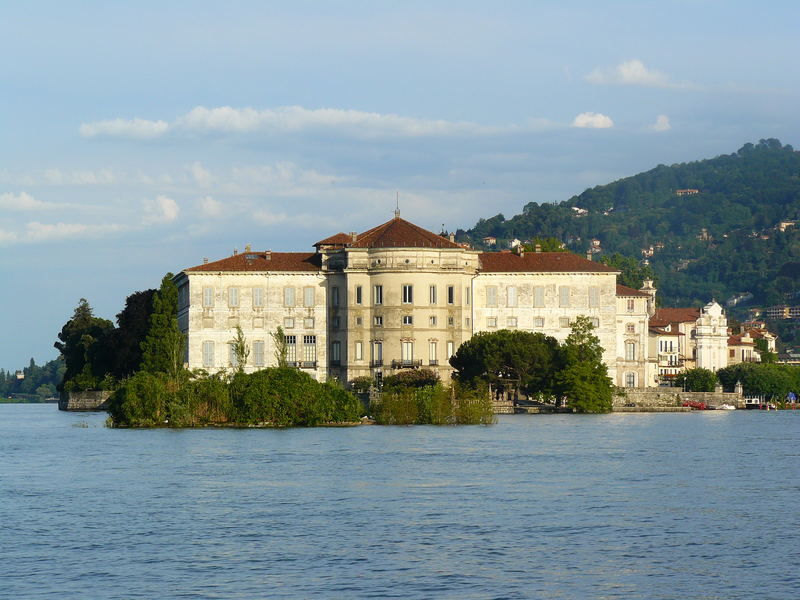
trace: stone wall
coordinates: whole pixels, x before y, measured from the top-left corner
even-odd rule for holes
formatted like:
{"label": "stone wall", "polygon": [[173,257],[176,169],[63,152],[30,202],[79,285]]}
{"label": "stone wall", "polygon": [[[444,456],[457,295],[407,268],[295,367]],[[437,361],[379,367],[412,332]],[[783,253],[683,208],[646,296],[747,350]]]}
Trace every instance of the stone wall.
{"label": "stone wall", "polygon": [[613,401],[613,407],[624,407],[631,404],[642,407],[668,407],[681,406],[685,401],[702,402],[709,406],[715,406],[723,404],[730,404],[739,408],[744,408],[744,397],[739,393],[707,392],[683,392],[681,388],[669,387],[656,388],[636,389],[638,388],[624,389],[625,395],[621,396],[615,395]]}
{"label": "stone wall", "polygon": [[65,392],[61,391],[59,399],[58,406],[60,410],[69,411],[97,411],[106,410],[107,406],[107,401],[111,393],[110,391],[75,391]]}

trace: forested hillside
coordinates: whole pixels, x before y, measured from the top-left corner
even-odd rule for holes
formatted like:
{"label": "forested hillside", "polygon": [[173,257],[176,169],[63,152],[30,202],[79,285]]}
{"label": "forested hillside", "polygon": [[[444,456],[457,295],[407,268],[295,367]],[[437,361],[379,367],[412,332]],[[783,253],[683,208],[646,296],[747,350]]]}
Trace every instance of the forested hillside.
{"label": "forested hillside", "polygon": [[479,221],[471,230],[458,232],[458,237],[481,248],[484,236],[498,237],[497,248],[507,247],[508,240],[551,236],[560,239],[572,252],[585,253],[593,238],[599,240],[601,250],[594,259],[616,252],[651,263],[663,305],[698,305],[713,297],[722,301],[742,291],[755,295],[749,305],[770,305],[793,301],[800,288],[800,221],[795,226],[784,222],[800,220],[800,153],[772,138],[754,144],[747,144],[734,153],[696,162],[658,166],[647,172],[595,187],[558,204],[526,204],[522,213],[506,220],[503,214]]}

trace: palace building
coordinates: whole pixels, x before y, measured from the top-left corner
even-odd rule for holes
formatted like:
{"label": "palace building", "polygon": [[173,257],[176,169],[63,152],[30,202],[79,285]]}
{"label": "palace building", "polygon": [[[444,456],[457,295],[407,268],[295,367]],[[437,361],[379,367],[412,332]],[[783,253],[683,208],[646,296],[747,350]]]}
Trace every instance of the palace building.
{"label": "palace building", "polygon": [[[315,243],[313,253],[252,251],[249,247],[226,258],[185,269],[174,278],[179,290],[179,325],[187,337],[187,367],[217,371],[235,366],[236,358],[231,344],[240,326],[251,350],[244,370],[252,371],[277,364],[274,335],[281,326],[285,335],[288,362],[321,380],[333,377],[346,382],[360,376],[382,377],[404,369],[428,367],[447,380],[452,371],[448,361],[462,343],[478,332],[511,329],[540,332],[564,341],[576,316],[587,315],[594,324],[612,380],[619,386],[638,387],[656,385],[661,352],[655,352],[651,319],[655,316],[655,291],[648,281],[640,291],[616,284],[616,269],[568,252],[525,252],[520,245],[512,252],[479,252],[455,243],[452,236],[437,235],[402,219],[397,210],[393,219],[362,233],[339,233]],[[714,362],[725,356],[714,351]],[[660,326],[666,339],[672,333]]]}

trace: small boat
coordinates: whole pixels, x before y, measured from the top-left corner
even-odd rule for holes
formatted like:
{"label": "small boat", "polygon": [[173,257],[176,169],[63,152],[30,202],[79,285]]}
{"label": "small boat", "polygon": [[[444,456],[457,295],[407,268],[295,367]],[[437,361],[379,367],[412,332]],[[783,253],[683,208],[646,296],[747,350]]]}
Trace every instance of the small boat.
{"label": "small boat", "polygon": [[729,404],[725,403],[720,405],[716,406],[716,410],[727,410],[731,411],[732,410],[736,410],[736,406]]}

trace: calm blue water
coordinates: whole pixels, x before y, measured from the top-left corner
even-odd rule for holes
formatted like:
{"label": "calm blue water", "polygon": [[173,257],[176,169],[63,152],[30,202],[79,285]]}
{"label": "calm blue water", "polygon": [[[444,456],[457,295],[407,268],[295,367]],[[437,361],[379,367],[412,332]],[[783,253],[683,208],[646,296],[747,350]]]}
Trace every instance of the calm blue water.
{"label": "calm blue water", "polygon": [[495,427],[371,427],[295,430],[110,430],[103,427],[105,414],[60,413],[54,405],[0,405],[0,598],[493,598],[792,599],[800,597],[800,510],[800,412],[516,416],[502,417]]}

